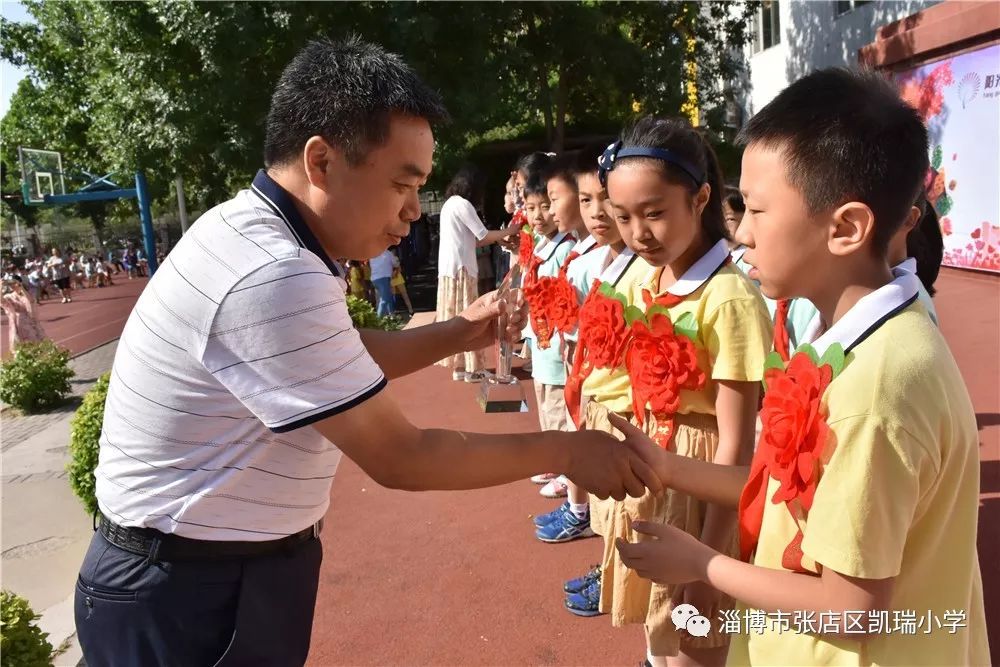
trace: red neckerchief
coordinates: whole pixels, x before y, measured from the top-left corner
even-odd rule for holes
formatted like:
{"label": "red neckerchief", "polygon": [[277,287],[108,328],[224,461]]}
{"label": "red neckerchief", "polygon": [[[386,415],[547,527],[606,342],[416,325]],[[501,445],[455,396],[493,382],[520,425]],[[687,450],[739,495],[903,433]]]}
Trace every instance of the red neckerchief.
{"label": "red neckerchief", "polygon": [[780,356],[783,361],[787,362],[790,358],[790,337],[787,324],[788,315],[790,307],[790,300],[786,299],[781,299],[777,301],[774,321],[774,335],[773,346]]}

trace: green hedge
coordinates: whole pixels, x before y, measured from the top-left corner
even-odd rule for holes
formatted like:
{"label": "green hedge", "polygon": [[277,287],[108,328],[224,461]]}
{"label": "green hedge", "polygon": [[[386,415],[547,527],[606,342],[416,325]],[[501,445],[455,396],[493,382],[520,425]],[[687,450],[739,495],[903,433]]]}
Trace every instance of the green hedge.
{"label": "green hedge", "polygon": [[0,594],[0,660],[3,667],[37,667],[50,665],[53,648],[47,639],[48,635],[33,622],[39,618],[26,600],[4,589]]}
{"label": "green hedge", "polygon": [[392,315],[384,317],[378,316],[374,307],[367,300],[348,295],[347,300],[348,310],[355,327],[361,329],[378,329],[390,331],[402,329],[402,322],[396,317]]}
{"label": "green hedge", "polygon": [[71,423],[70,450],[71,459],[67,467],[69,481],[73,491],[81,501],[89,514],[93,515],[98,510],[95,492],[95,475],[99,454],[99,441],[103,423],[104,409],[110,374],[104,374],[85,396]]}
{"label": "green hedge", "polygon": [[27,413],[42,411],[60,404],[72,390],[69,381],[75,373],[69,366],[69,352],[55,345],[52,341],[45,340],[38,342],[27,342],[18,344],[15,348],[12,356],[0,365],[0,400]]}

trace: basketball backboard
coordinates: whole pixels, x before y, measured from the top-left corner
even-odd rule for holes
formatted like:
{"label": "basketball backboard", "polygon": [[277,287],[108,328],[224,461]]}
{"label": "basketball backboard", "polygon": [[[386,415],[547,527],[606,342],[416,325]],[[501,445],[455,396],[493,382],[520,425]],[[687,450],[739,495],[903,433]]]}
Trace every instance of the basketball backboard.
{"label": "basketball backboard", "polygon": [[56,151],[19,147],[18,151],[22,173],[22,190],[26,204],[42,204],[46,195],[62,195],[66,194],[61,154]]}

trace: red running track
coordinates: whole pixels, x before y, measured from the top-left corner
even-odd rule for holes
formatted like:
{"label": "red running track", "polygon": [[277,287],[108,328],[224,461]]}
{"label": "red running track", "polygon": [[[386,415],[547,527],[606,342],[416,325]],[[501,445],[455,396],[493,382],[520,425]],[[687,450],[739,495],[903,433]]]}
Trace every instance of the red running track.
{"label": "red running track", "polygon": [[[147,278],[128,279],[122,274],[113,277],[115,285],[102,288],[90,288],[72,291],[72,303],[62,304],[59,299],[49,299],[37,307],[37,313],[47,336],[60,345],[67,348],[75,356],[115,339],[120,336],[126,321],[139,295],[148,282]],[[5,359],[8,355],[8,323],[5,316],[0,324],[0,353]]]}
{"label": "red running track", "polygon": [[[613,630],[607,616],[585,619],[571,616],[562,609],[561,581],[579,574],[598,559],[602,544],[595,538],[562,545],[541,544],[533,538],[530,516],[553,508],[527,481],[491,489],[458,493],[408,493],[380,488],[352,462],[344,459],[335,479],[323,538],[325,549],[309,665],[580,665],[637,664],[643,660],[644,643],[641,627]],[[943,269],[935,299],[944,333],[958,361],[971,394],[980,426],[982,471],[979,546],[994,664],[1000,664],[1000,349],[1000,277]],[[416,424],[490,432],[538,430],[530,382],[524,384],[532,403],[531,414],[484,416],[475,404],[475,387],[452,382],[446,370],[432,367],[391,383],[390,391]]]}

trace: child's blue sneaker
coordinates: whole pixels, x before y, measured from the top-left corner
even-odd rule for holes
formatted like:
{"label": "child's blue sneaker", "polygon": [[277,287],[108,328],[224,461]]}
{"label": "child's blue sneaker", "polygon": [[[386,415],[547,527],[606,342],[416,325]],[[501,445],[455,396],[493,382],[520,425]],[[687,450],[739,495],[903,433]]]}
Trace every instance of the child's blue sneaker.
{"label": "child's blue sneaker", "polygon": [[539,528],[553,522],[560,517],[563,511],[569,510],[569,502],[567,500],[555,509],[549,512],[534,517],[533,521],[535,526]]}
{"label": "child's blue sneaker", "polygon": [[563,588],[565,593],[570,594],[579,593],[593,583],[600,581],[601,573],[601,566],[596,564],[593,569],[583,576],[566,581]]}
{"label": "child's blue sneaker", "polygon": [[565,604],[568,611],[575,615],[583,617],[593,617],[601,614],[599,607],[601,592],[601,585],[599,580],[593,583],[579,593],[570,594],[566,597]]}
{"label": "child's blue sneaker", "polygon": [[560,543],[593,536],[595,535],[590,526],[589,514],[583,518],[577,517],[567,506],[556,519],[547,525],[541,526],[536,530],[536,538],[547,543]]}

